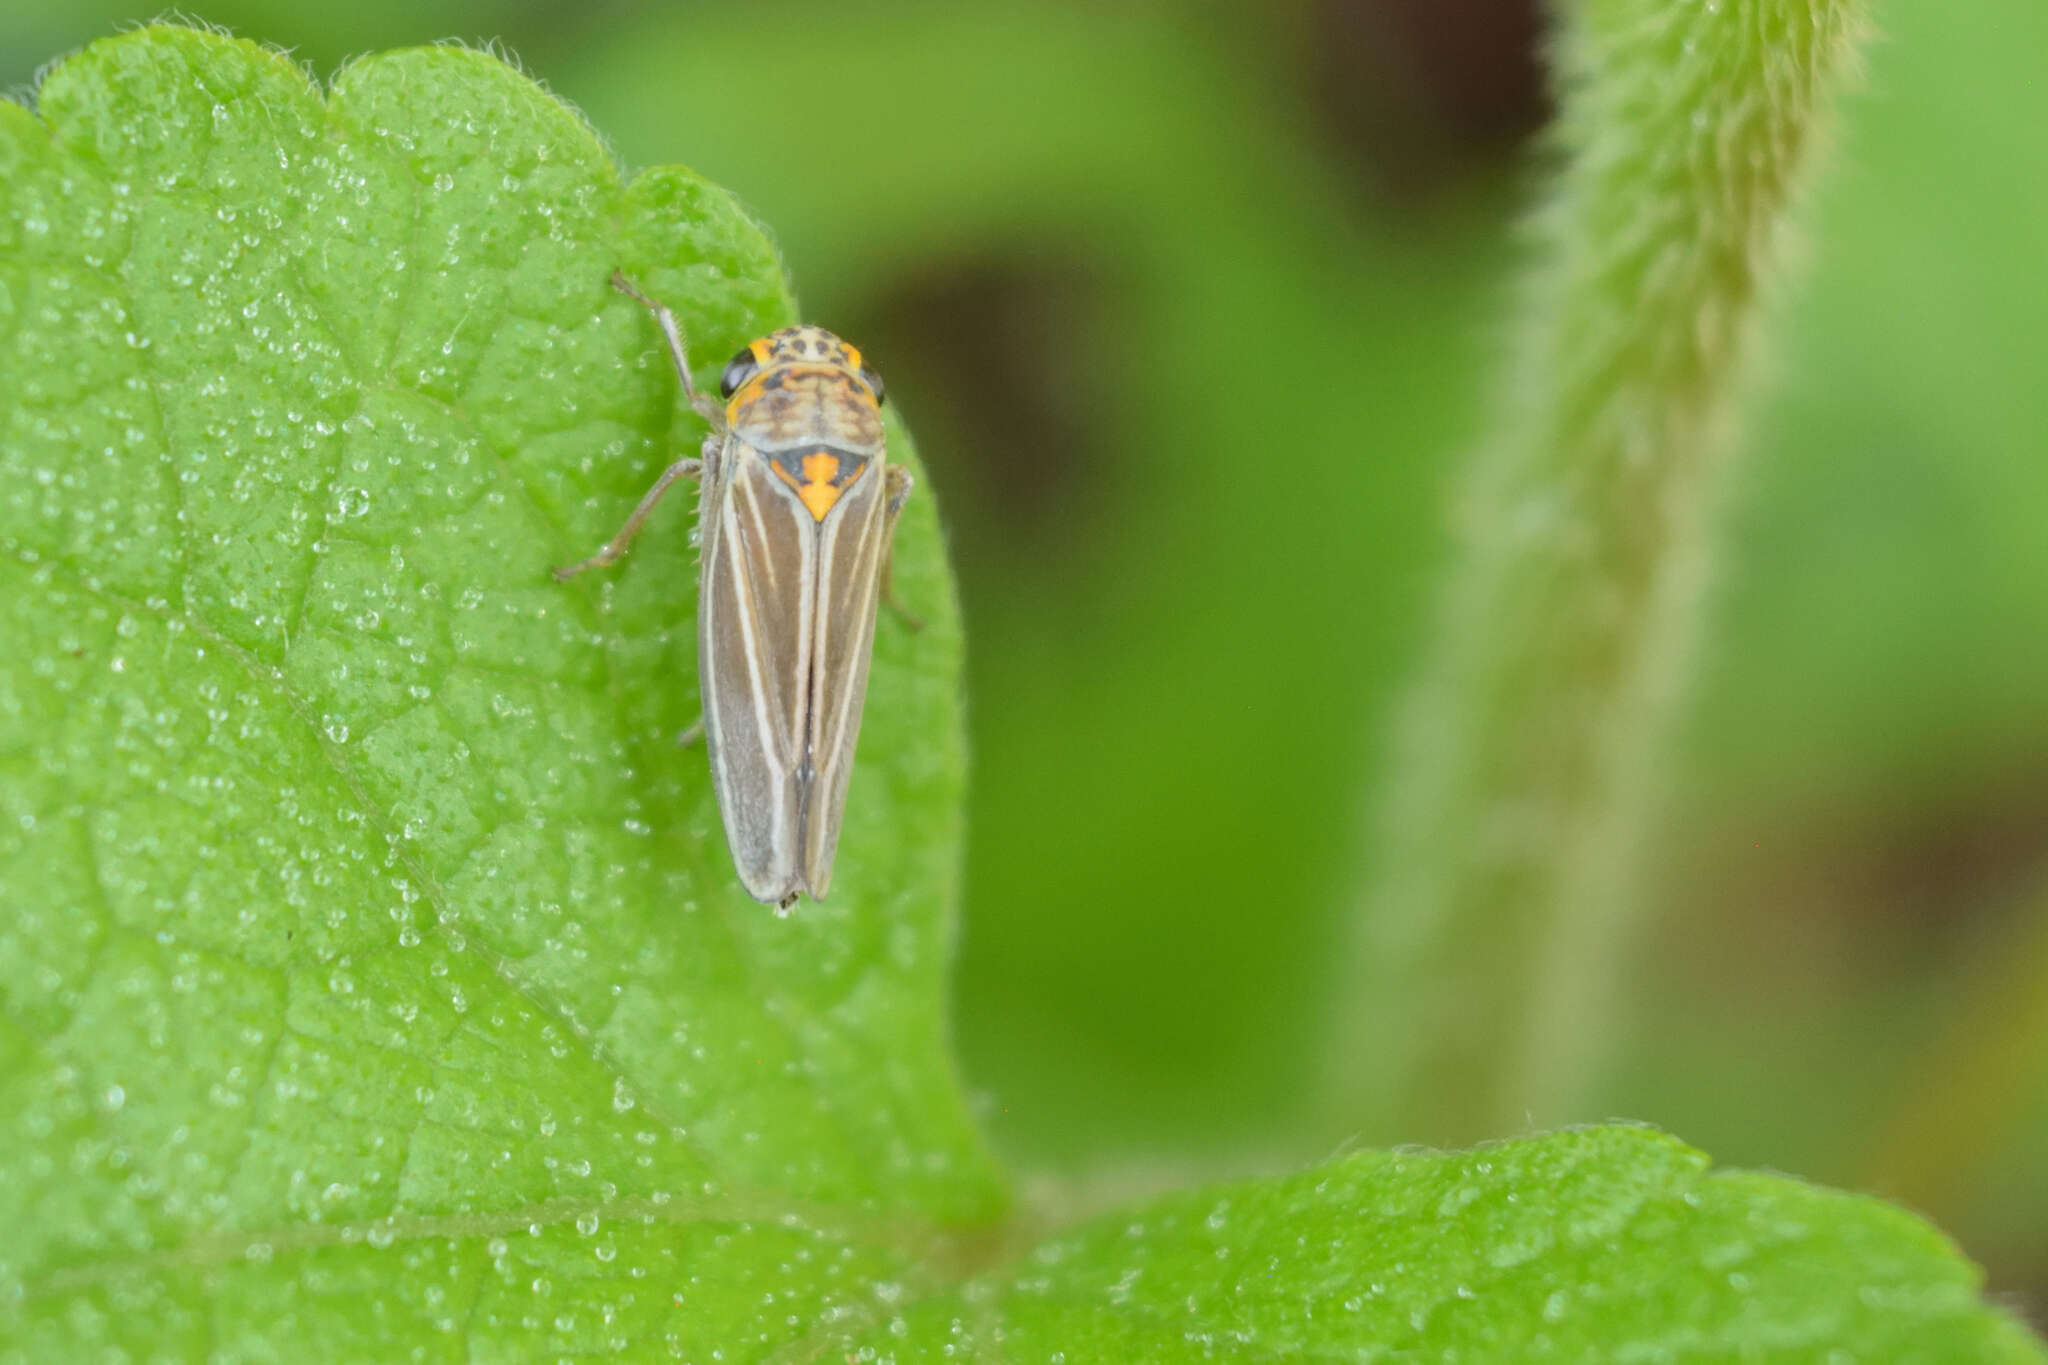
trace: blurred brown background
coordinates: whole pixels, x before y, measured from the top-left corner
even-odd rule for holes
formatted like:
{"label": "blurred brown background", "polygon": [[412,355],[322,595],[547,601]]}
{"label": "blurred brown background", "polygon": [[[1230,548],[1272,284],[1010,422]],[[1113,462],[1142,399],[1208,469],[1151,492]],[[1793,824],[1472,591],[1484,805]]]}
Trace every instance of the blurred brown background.
{"label": "blurred brown background", "polygon": [[[499,0],[385,0],[325,9],[272,0],[201,0],[198,15],[294,52],[323,77],[353,53],[450,37],[498,40],[596,123],[629,166],[679,160],[734,189],[776,230],[810,316],[861,341],[915,426],[946,512],[968,617],[975,787],[956,1013],[963,1067],[997,1141],[1026,1168],[1088,1174],[1140,1162],[1220,1168],[1321,1155],[1343,1139],[1315,1093],[1349,920],[1363,899],[1366,814],[1394,691],[1417,655],[1452,474],[1479,427],[1516,253],[1512,222],[1541,176],[1529,139],[1546,116],[1537,6],[1500,0],[1174,4],[560,5]],[[1699,681],[1669,755],[1667,796],[1610,1071],[1588,1120],[1618,1114],[1665,1124],[1728,1163],[1767,1166],[1907,1200],[1956,1234],[2006,1291],[2048,1305],[2048,297],[2045,11],[2036,0],[1883,0],[1868,78],[1847,111],[1792,285],[1780,293]],[[44,60],[151,12],[108,0],[0,14],[0,84],[25,89]]]}

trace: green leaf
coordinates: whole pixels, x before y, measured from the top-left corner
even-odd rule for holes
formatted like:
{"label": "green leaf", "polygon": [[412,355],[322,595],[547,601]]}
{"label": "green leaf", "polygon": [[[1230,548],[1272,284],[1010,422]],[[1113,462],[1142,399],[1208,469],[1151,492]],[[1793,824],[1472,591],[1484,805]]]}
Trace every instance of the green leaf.
{"label": "green leaf", "polygon": [[1291,1177],[1183,1193],[1090,1222],[1038,1245],[1013,1267],[972,1279],[956,1294],[919,1305],[865,1340],[878,1358],[941,1359],[940,1342],[971,1358],[1066,1362],[1234,1359],[1382,1362],[1659,1361],[2039,1361],[2045,1356],[2020,1328],[1979,1306],[1977,1278],[1932,1230],[1898,1209],[1772,1176],[1708,1172],[1702,1155],[1645,1128],[1610,1127],[1567,1132],[1458,1154],[1364,1152]]}
{"label": "green leaf", "polygon": [[672,744],[695,710],[688,510],[667,505],[618,571],[558,586],[547,573],[606,536],[661,465],[698,438],[647,314],[606,286],[618,265],[680,309],[708,378],[743,338],[794,316],[771,246],[724,193],[673,167],[624,183],[587,126],[495,57],[450,48],[394,53],[352,66],[326,95],[257,46],[155,27],[96,45],[47,77],[36,113],[0,104],[0,632],[0,1228],[0,1363],[89,1359],[1172,1359],[1234,1354],[1497,1360],[1505,1348],[1566,1358],[1795,1357],[1834,1345],[1875,1358],[2036,1359],[2018,1331],[1977,1304],[1975,1272],[1908,1215],[1768,1177],[1704,1176],[1701,1158],[1642,1130],[1577,1132],[1459,1156],[1359,1155],[1307,1175],[1179,1196],[1062,1233],[1004,1219],[1006,1191],[965,1114],[944,1044],[942,990],[961,830],[960,639],[930,498],[913,499],[899,542],[900,588],[930,624],[919,634],[883,625],[834,900],[779,919],[733,884],[701,758]]}
{"label": "green leaf", "polygon": [[672,498],[617,570],[559,586],[548,571],[600,544],[664,463],[699,439],[648,313],[607,284],[620,265],[685,318],[706,381],[745,339],[795,317],[771,244],[725,193],[674,167],[624,183],[594,133],[495,56],[450,48],[394,53],[349,67],[324,99],[290,63],[249,43],[158,27],[95,45],[49,74],[34,113],[0,104],[0,333],[7,390],[0,449],[0,619],[11,662],[0,684],[0,1124],[0,1340],[69,1359],[105,1345],[236,1355],[270,1332],[363,1359],[508,1342],[770,1344],[908,1269],[921,1228],[993,1218],[1006,1196],[952,1085],[941,1007],[961,826],[960,640],[930,497],[912,498],[898,543],[899,591],[929,623],[915,635],[884,620],[833,898],[780,919],[737,889],[700,754],[673,741],[696,714],[689,498]]}

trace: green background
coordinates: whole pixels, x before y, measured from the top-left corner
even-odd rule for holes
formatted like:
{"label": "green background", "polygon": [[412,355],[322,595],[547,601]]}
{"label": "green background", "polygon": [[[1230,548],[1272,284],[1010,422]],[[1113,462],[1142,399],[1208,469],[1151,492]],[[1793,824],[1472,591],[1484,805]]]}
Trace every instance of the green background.
{"label": "green background", "polygon": [[[733,190],[775,228],[808,316],[859,341],[916,427],[946,518],[966,616],[974,795],[954,1021],[963,1066],[992,1138],[1025,1168],[1112,1179],[1261,1169],[1328,1153],[1351,1129],[1317,1101],[1348,923],[1370,871],[1361,845],[1393,697],[1422,640],[1454,471],[1482,421],[1516,249],[1512,225],[1538,170],[1511,134],[1541,111],[1473,100],[1500,73],[1476,47],[1446,59],[1388,12],[1344,6],[880,6],[558,7],[442,0],[333,9],[244,0],[191,10],[294,53],[325,78],[351,54],[448,37],[502,42],[596,124],[628,166],[681,161]],[[1948,1229],[2040,1318],[2048,1297],[2048,446],[2044,343],[2048,15],[2035,0],[1880,0],[1879,34],[1779,297],[1728,514],[1710,638],[1667,764],[1651,870],[1604,1082],[1583,1119],[1621,1115],[1665,1124],[1728,1164],[1763,1165],[1904,1200]],[[0,86],[25,86],[52,55],[154,11],[81,2],[0,13]]]}

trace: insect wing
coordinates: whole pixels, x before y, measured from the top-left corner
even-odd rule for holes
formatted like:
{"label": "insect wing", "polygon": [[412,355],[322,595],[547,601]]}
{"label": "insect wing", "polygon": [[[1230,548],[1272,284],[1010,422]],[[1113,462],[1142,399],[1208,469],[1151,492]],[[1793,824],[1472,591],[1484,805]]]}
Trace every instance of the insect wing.
{"label": "insect wing", "polygon": [[867,686],[882,566],[890,531],[883,461],[877,457],[854,479],[820,525],[808,736],[813,767],[805,825],[803,862],[811,895],[822,898],[829,884]]}
{"label": "insect wing", "polygon": [[804,814],[809,787],[806,730],[816,621],[818,536],[811,513],[777,481],[766,456],[737,438],[729,436],[716,475],[706,494],[699,607],[699,667],[707,746],[718,802],[739,877],[750,894],[764,903],[785,904],[804,888]]}

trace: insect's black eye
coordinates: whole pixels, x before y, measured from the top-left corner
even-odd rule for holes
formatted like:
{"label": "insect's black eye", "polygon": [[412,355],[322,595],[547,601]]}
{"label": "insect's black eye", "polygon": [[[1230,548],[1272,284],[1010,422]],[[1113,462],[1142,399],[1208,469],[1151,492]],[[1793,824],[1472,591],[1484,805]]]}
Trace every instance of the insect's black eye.
{"label": "insect's black eye", "polygon": [[723,398],[730,399],[735,391],[760,367],[751,348],[746,348],[737,353],[725,367],[720,380],[720,393]]}
{"label": "insect's black eye", "polygon": [[878,406],[885,402],[885,392],[883,382],[879,374],[870,368],[862,366],[859,372],[860,377],[870,389]]}

